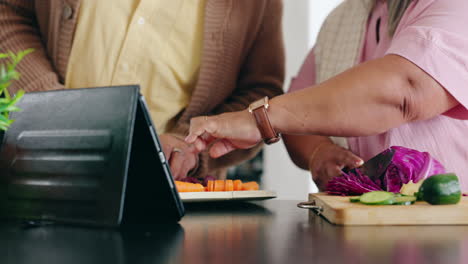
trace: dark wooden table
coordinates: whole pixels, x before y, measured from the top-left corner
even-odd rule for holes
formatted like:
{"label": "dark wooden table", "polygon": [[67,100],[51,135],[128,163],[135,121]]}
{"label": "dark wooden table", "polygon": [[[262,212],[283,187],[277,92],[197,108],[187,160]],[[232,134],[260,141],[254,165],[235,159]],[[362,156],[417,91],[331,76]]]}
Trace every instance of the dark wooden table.
{"label": "dark wooden table", "polygon": [[285,201],[273,200],[255,204],[217,204],[189,206],[187,214],[179,225],[166,225],[155,228],[124,228],[120,230],[109,230],[56,226],[49,226],[25,229],[13,224],[0,224],[0,263],[64,264],[85,263],[199,263],[207,264],[230,263],[242,264],[247,263],[380,263],[468,263],[468,226],[391,226],[345,227],[335,226],[305,210],[296,208],[297,201]]}

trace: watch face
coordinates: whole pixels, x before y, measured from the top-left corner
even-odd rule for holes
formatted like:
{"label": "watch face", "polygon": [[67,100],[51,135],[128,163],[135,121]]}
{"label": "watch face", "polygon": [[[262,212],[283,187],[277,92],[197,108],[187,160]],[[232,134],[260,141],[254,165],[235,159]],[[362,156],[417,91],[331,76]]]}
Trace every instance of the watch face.
{"label": "watch face", "polygon": [[268,107],[268,97],[265,97],[261,99],[254,102],[249,106],[249,110],[252,111],[261,107],[269,108]]}

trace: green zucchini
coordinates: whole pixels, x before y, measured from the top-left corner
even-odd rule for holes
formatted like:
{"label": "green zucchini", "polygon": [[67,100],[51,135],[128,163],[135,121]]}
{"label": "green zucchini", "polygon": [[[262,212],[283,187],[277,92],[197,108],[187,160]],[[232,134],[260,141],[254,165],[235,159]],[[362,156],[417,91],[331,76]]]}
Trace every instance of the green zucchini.
{"label": "green zucchini", "polygon": [[390,192],[380,191],[372,191],[374,192],[370,192],[363,194],[360,198],[360,202],[364,204],[371,205],[390,205],[394,203],[395,196],[394,194]]}
{"label": "green zucchini", "polygon": [[394,198],[394,205],[410,205],[416,202],[416,197],[414,196],[399,196]]}

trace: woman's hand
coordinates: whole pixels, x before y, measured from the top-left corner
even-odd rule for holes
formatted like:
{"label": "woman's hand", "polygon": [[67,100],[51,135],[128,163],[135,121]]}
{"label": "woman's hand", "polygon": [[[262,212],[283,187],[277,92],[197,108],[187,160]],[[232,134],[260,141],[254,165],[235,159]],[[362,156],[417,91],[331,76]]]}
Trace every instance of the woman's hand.
{"label": "woman's hand", "polygon": [[236,149],[246,149],[251,148],[258,144],[262,139],[254,118],[247,110],[242,111],[227,113],[215,116],[204,116],[193,118],[191,121],[190,132],[185,141],[190,144],[194,144],[198,151],[202,151],[208,148],[209,145],[212,144],[209,151],[211,157],[216,158],[224,155]]}
{"label": "woman's hand", "polygon": [[176,136],[172,134],[161,134],[160,138],[165,156],[169,163],[173,177],[177,180],[187,177],[189,172],[197,167],[199,158],[198,156],[198,152],[194,146],[186,143],[183,139]]}
{"label": "woman's hand", "polygon": [[309,170],[311,171],[312,177],[319,190],[323,191],[328,183],[333,177],[340,176],[342,169],[346,168],[351,169],[361,166],[364,162],[361,158],[357,156],[350,151],[343,148],[331,142],[324,142],[316,147],[309,159]]}

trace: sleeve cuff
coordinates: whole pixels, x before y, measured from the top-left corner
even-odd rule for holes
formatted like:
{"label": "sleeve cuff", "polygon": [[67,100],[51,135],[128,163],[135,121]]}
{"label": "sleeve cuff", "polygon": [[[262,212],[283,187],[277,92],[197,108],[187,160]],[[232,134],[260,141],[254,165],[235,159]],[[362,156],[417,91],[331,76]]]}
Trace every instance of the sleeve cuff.
{"label": "sleeve cuff", "polygon": [[[418,31],[409,29],[401,34],[392,41],[392,44],[386,54],[395,54],[404,57],[422,69],[438,82],[460,103],[462,107],[456,107],[457,112],[463,111],[463,116],[459,113],[455,115],[449,115],[455,118],[465,117],[461,119],[468,119],[468,92],[466,87],[460,84],[468,84],[468,78],[467,69],[461,59],[438,46],[435,42]],[[451,109],[448,113],[453,112]]]}

